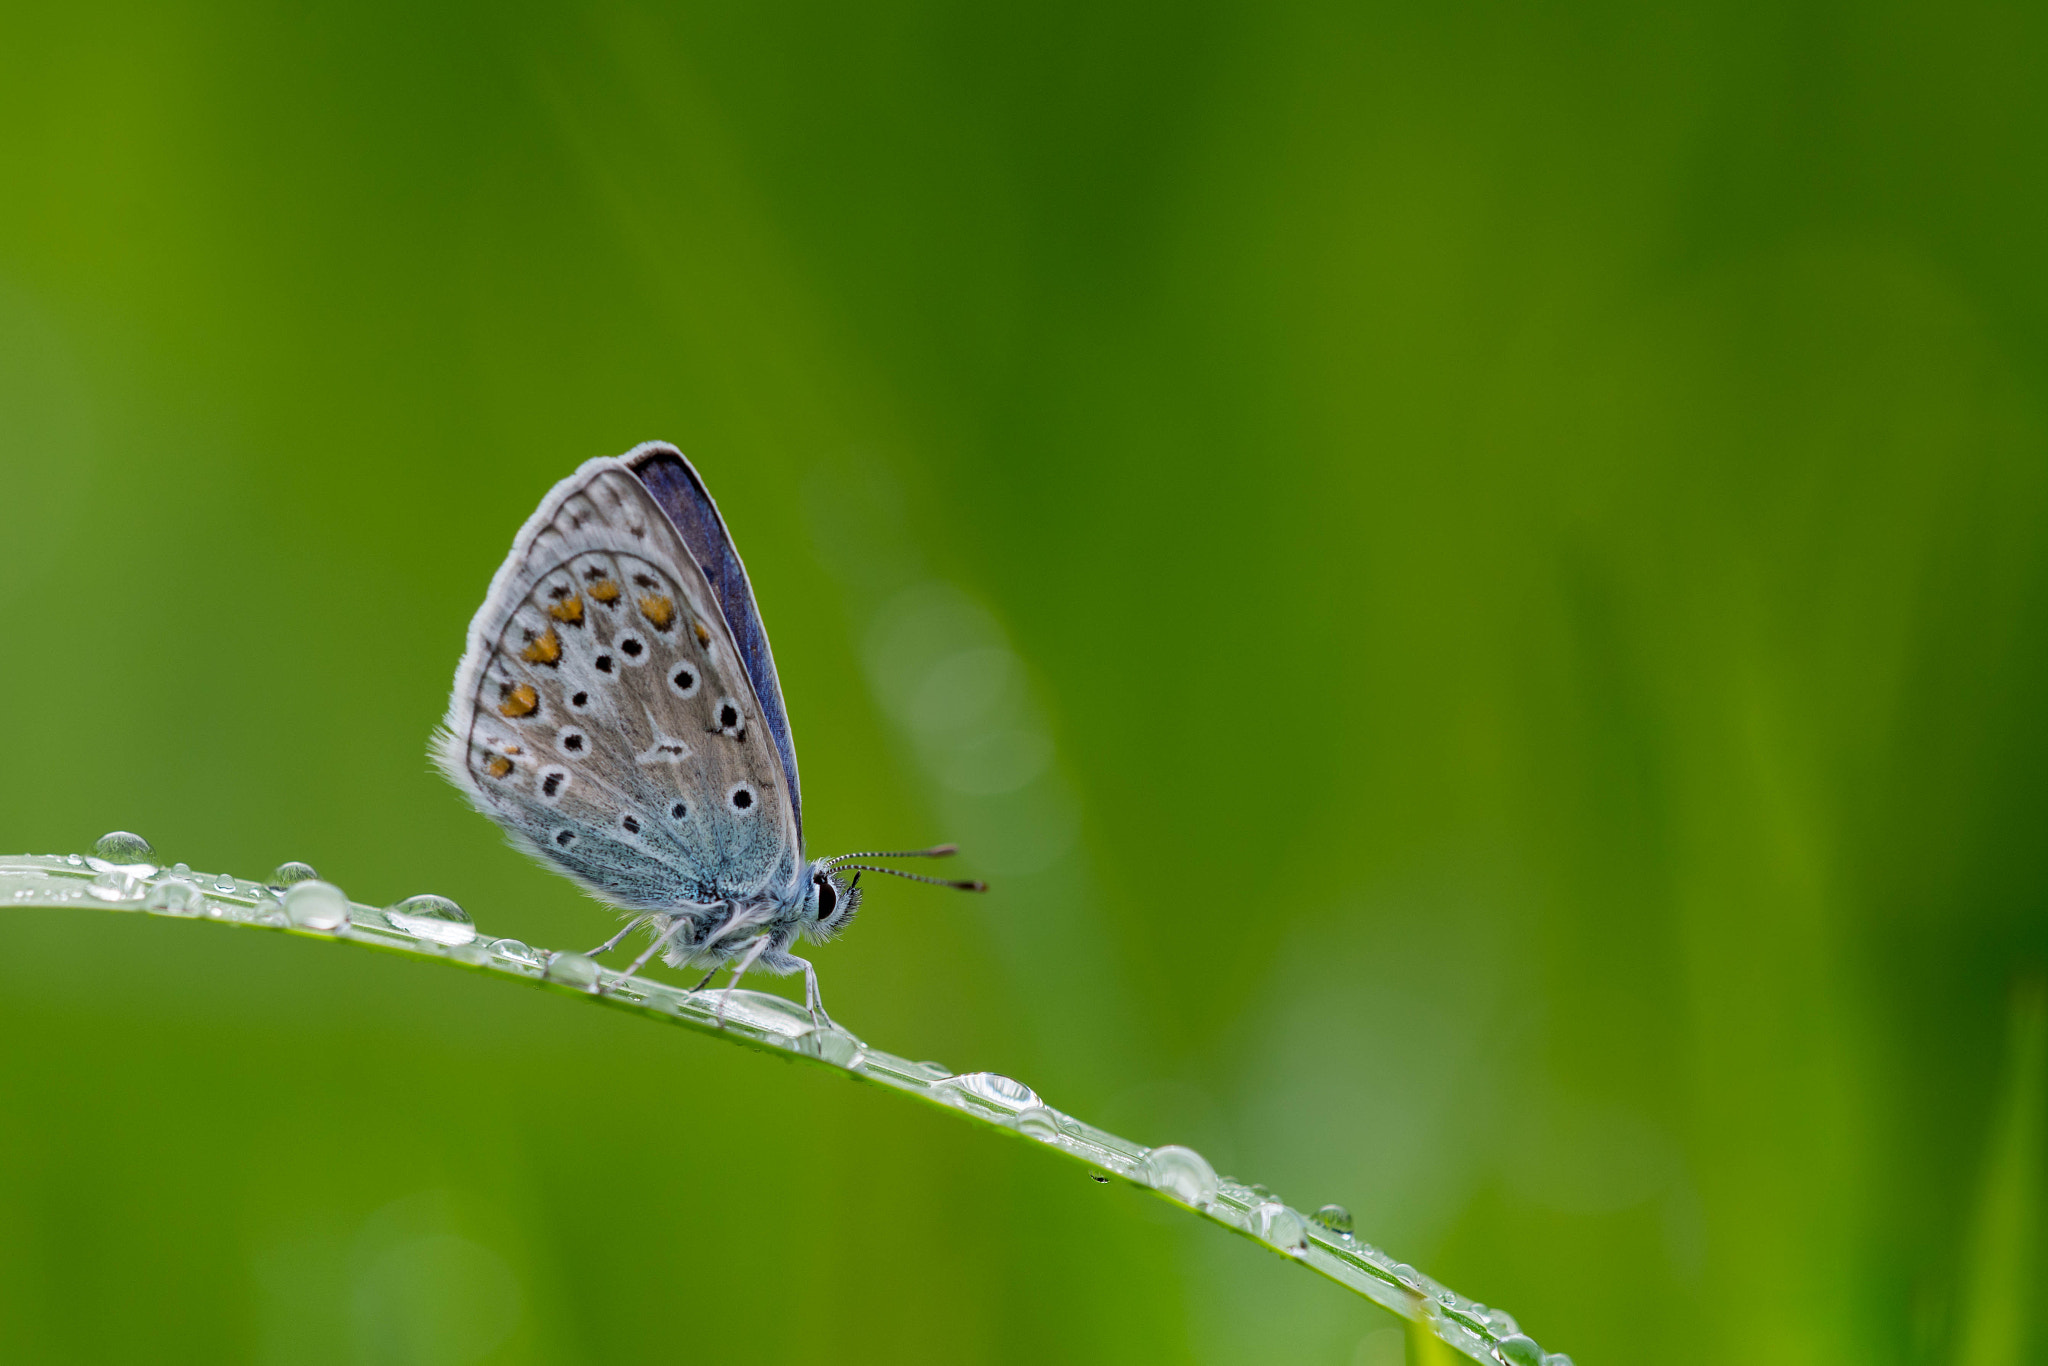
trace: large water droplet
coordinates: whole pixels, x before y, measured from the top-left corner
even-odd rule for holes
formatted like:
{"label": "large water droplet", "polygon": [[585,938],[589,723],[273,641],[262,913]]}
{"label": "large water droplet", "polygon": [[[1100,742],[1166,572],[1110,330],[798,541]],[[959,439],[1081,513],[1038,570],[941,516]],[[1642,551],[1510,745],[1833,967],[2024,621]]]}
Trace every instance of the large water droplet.
{"label": "large water droplet", "polygon": [[311,865],[297,861],[287,861],[279,865],[273,873],[270,884],[279,887],[289,887],[305,881],[317,879],[318,873]]}
{"label": "large water droplet", "polygon": [[1351,1234],[1354,1229],[1353,1216],[1345,1206],[1333,1203],[1321,1206],[1310,1217],[1318,1225],[1332,1232],[1340,1234]]}
{"label": "large water droplet", "polygon": [[153,863],[155,852],[150,844],[140,835],[125,831],[113,831],[101,836],[94,844],[94,856],[111,863],[128,865]]}
{"label": "large water droplet", "polygon": [[309,878],[292,883],[282,899],[285,912],[293,924],[302,928],[325,931],[331,931],[347,923],[349,916],[349,904],[343,891],[332,884]]}
{"label": "large water droplet", "polygon": [[1543,1351],[1535,1341],[1523,1335],[1515,1334],[1502,1339],[1494,1347],[1495,1355],[1507,1366],[1545,1366]]}
{"label": "large water droplet", "polygon": [[386,916],[394,926],[414,936],[448,947],[466,945],[475,939],[477,932],[468,914],[453,900],[433,894],[422,894],[407,898],[389,909]]}
{"label": "large water droplet", "polygon": [[1178,1145],[1164,1145],[1149,1152],[1144,1159],[1140,1171],[1141,1178],[1151,1187],[1191,1207],[1204,1208],[1214,1200],[1219,1190],[1219,1178],[1207,1160],[1193,1149]]}
{"label": "large water droplet", "polygon": [[592,958],[578,952],[560,951],[550,955],[547,961],[546,973],[547,979],[585,991],[594,988],[598,980],[599,966]]}
{"label": "large water droplet", "polygon": [[1009,1114],[1041,1105],[1040,1097],[1027,1086],[1008,1077],[988,1072],[979,1072],[950,1078],[938,1084],[935,1089],[950,1089],[987,1107]]}
{"label": "large water droplet", "polygon": [[1056,1112],[1042,1106],[1031,1106],[1020,1111],[1014,1116],[1013,1125],[1018,1131],[1040,1142],[1055,1142],[1060,1135],[1059,1117]]}
{"label": "large water droplet", "polygon": [[206,908],[206,900],[200,888],[191,881],[179,878],[168,878],[151,888],[145,901],[145,908],[155,912],[177,916],[194,916],[203,914]]}
{"label": "large water droplet", "polygon": [[1283,1203],[1276,1201],[1264,1201],[1249,1212],[1250,1228],[1257,1236],[1276,1248],[1293,1255],[1299,1255],[1307,1250],[1308,1240],[1305,1222],[1300,1214]]}

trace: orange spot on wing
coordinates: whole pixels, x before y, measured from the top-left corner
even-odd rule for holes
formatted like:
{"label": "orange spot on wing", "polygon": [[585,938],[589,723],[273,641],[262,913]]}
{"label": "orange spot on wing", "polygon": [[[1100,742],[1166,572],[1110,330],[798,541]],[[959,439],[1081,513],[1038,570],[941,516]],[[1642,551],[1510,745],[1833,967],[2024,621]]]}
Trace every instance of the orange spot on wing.
{"label": "orange spot on wing", "polygon": [[495,779],[502,779],[510,775],[513,770],[514,766],[511,760],[500,756],[493,756],[488,762],[486,766],[489,775]]}
{"label": "orange spot on wing", "polygon": [[711,638],[708,630],[702,621],[693,621],[693,630],[700,646],[708,646]]}
{"label": "orange spot on wing", "polygon": [[498,709],[501,714],[509,718],[527,717],[537,711],[539,704],[538,692],[529,684],[522,683],[510,689]]}
{"label": "orange spot on wing", "polygon": [[531,641],[521,653],[521,658],[531,664],[554,666],[558,664],[562,653],[561,639],[554,628],[550,627],[542,635]]}
{"label": "orange spot on wing", "polygon": [[672,600],[666,596],[649,595],[639,599],[639,607],[642,614],[657,631],[666,632],[671,628],[675,619],[675,610]]}
{"label": "orange spot on wing", "polygon": [[584,615],[581,597],[570,596],[550,606],[547,613],[556,621],[568,625],[581,625]]}
{"label": "orange spot on wing", "polygon": [[621,595],[620,585],[611,580],[605,579],[591,583],[587,589],[589,596],[598,602],[607,606],[614,604]]}

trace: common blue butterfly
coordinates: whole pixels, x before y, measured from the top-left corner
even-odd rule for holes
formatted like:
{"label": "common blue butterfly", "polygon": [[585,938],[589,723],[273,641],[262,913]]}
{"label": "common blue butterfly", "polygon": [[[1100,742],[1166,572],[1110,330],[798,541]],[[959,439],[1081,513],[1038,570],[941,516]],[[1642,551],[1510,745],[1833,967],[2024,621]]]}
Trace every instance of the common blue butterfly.
{"label": "common blue butterfly", "polygon": [[805,861],[796,758],[773,658],[744,567],[701,477],[673,445],[649,441],[619,457],[591,459],[554,487],[519,532],[474,620],[433,755],[448,778],[520,848],[631,915],[624,929],[592,953],[609,952],[641,925],[652,927],[653,941],[626,971],[635,973],[658,951],[670,965],[709,967],[700,990],[723,965],[734,964],[733,986],[750,968],[806,974],[806,1008],[826,1024],[813,965],[788,951],[798,939],[827,940],[843,930],[860,904],[859,872],[874,871],[978,892],[981,883],[923,878],[850,859],[947,856],[954,848],[862,853]]}

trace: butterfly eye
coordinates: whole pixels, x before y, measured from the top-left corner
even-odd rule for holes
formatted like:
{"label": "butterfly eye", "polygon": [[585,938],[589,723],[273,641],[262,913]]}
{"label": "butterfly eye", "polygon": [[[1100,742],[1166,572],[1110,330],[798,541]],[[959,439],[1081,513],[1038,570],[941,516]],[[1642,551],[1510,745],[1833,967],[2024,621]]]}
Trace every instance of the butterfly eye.
{"label": "butterfly eye", "polygon": [[817,918],[820,923],[830,919],[837,909],[838,901],[838,894],[828,879],[820,876],[816,879],[818,908]]}

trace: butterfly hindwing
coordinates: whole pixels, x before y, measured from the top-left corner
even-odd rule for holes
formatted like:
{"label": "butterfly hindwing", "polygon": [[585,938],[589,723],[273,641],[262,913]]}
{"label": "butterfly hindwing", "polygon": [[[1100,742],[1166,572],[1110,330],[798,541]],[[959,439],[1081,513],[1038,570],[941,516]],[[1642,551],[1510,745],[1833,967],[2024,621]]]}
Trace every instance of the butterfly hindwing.
{"label": "butterfly hindwing", "polygon": [[716,594],[671,520],[622,460],[591,460],[551,492],[521,532],[473,624],[437,757],[446,771],[515,841],[616,904],[645,908],[772,894],[797,878],[800,853],[793,784]]}

